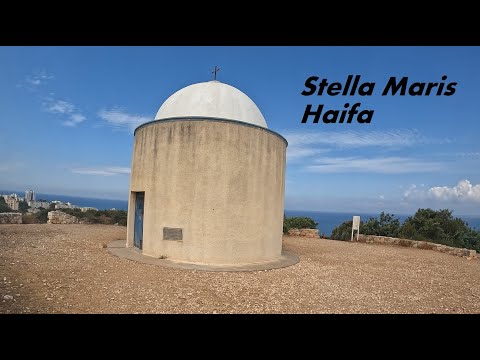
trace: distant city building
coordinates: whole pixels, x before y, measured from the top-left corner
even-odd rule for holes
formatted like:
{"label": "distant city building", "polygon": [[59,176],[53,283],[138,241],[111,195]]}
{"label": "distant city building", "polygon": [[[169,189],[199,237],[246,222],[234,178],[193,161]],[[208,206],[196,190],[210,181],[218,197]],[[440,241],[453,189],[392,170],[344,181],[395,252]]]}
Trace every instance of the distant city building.
{"label": "distant city building", "polygon": [[28,204],[31,208],[36,209],[41,208],[48,209],[50,205],[50,202],[46,201],[28,201]]}
{"label": "distant city building", "polygon": [[35,191],[31,190],[27,190],[26,192],[25,190],[25,201],[27,202],[34,201],[36,200],[36,196]]}
{"label": "distant city building", "polygon": [[64,203],[60,201],[54,201],[51,203],[55,203],[55,209],[76,209],[81,207],[74,205],[73,206],[70,202]]}
{"label": "distant city building", "polygon": [[8,197],[4,197],[6,203],[8,207],[9,207],[13,210],[18,211],[19,209],[19,199],[16,197],[10,196],[6,196]]}
{"label": "distant city building", "polygon": [[9,195],[5,194],[0,194],[0,197],[3,197],[7,206],[13,210],[18,211],[19,209],[19,202],[24,201],[28,204],[29,208],[27,211],[29,213],[34,213],[38,212],[40,208],[49,209],[52,203],[55,205],[55,209],[79,209],[84,212],[91,210],[98,211],[98,209],[93,207],[81,207],[73,204],[69,202],[64,202],[57,200],[50,201],[42,200],[37,201],[35,191],[31,190],[27,190],[25,193],[25,198],[19,197],[15,192]]}
{"label": "distant city building", "polygon": [[62,202],[56,202],[55,205],[55,209],[69,208]]}

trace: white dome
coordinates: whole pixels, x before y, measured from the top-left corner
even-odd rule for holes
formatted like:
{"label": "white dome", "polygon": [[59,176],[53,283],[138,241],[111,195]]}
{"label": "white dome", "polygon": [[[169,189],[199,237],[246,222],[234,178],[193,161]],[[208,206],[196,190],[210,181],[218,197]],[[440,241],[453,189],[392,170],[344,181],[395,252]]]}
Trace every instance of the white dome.
{"label": "white dome", "polygon": [[216,81],[210,81],[190,85],[176,92],[167,99],[162,105],[155,116],[155,120],[159,120],[176,117],[211,117],[244,122],[267,128],[265,119],[256,105],[248,96],[236,88],[232,86]]}

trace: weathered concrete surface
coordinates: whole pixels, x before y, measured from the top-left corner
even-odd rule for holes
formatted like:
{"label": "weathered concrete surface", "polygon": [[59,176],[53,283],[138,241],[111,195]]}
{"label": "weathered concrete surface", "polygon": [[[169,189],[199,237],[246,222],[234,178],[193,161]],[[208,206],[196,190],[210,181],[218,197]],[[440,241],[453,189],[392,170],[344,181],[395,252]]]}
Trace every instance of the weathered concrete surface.
{"label": "weathered concrete surface", "polygon": [[288,235],[290,236],[294,236],[312,238],[320,238],[320,236],[318,234],[318,229],[297,229],[293,228],[288,231]]}
{"label": "weathered concrete surface", "polygon": [[390,237],[379,236],[359,234],[359,242],[382,244],[397,245],[407,247],[411,247],[415,248],[432,250],[441,252],[456,256],[464,257],[469,259],[473,259],[477,257],[475,250],[471,250],[463,248],[457,248],[435,243],[423,241],[419,241],[406,239],[402,239]]}
{"label": "weathered concrete surface", "polygon": [[[281,258],[284,202],[286,146],[284,139],[263,128],[231,122],[224,122],[213,120],[192,121],[186,120],[160,121],[138,129],[135,136],[131,170],[127,247],[133,247],[134,219],[134,192],[145,192],[143,236],[143,254],[155,257],[165,255],[170,259],[187,262],[210,264],[240,264],[275,260]],[[182,228],[183,241],[163,241],[163,227]]]}
{"label": "weathered concrete surface", "polygon": [[20,213],[0,213],[0,224],[22,224],[22,214]]}
{"label": "weathered concrete surface", "polygon": [[78,218],[69,214],[65,213],[61,211],[51,211],[49,212],[48,213],[48,217],[47,224],[82,224],[86,223],[86,221]]}

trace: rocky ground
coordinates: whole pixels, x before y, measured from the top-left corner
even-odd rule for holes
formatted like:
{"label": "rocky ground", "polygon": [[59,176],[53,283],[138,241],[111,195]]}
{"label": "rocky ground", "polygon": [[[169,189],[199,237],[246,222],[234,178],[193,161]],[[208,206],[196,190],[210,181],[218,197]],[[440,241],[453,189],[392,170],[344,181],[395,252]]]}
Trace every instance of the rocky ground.
{"label": "rocky ground", "polygon": [[480,260],[469,260],[428,250],[294,237],[284,238],[284,247],[300,256],[300,263],[287,268],[264,271],[234,273],[230,272],[206,272],[175,269],[137,263],[112,256],[103,245],[115,239],[125,239],[126,227],[99,225],[24,225],[0,225],[0,313],[480,313]]}

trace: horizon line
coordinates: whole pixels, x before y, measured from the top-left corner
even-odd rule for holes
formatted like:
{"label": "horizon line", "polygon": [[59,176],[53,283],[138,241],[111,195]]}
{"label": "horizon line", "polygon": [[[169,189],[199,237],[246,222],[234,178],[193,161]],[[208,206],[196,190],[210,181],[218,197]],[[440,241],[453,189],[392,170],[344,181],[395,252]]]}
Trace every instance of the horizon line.
{"label": "horizon line", "polygon": [[[356,212],[341,210],[332,210],[328,211],[320,210],[298,209],[290,209],[284,208],[284,212],[289,211],[300,211],[309,212],[326,213],[347,214],[354,213],[368,215],[379,215],[383,211],[375,212],[361,211]],[[124,201],[128,203],[128,196],[124,199],[114,198],[110,198],[96,197],[76,195],[64,194],[58,194],[38,192],[34,190],[38,194],[42,194],[52,196],[67,196],[80,198],[87,199],[108,200],[115,201]],[[29,190],[21,190],[23,191],[4,189],[0,189],[0,194],[5,194],[2,192],[14,193],[21,194]],[[384,212],[392,215],[407,216],[413,215],[418,209],[411,213],[402,213],[390,212],[383,210]],[[480,214],[456,214],[454,210],[450,209],[456,216],[461,217],[463,216],[478,217],[480,218]]]}

